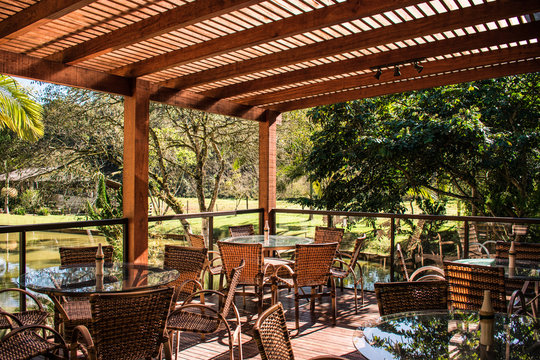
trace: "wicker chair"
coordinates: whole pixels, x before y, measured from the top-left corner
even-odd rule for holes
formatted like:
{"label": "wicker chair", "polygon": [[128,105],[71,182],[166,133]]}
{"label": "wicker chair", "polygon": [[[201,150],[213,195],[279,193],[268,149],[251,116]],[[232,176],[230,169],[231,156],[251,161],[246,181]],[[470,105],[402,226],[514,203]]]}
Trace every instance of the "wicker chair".
{"label": "wicker chair", "polygon": [[[299,327],[299,302],[300,298],[310,298],[310,311],[314,313],[315,299],[324,295],[331,296],[333,324],[336,322],[336,302],[335,279],[331,275],[331,268],[337,249],[339,243],[335,243],[319,244],[296,245],[295,256],[296,261],[292,264],[293,268],[286,264],[277,267],[275,272],[278,282],[290,288],[294,288],[295,294],[295,323],[297,330]],[[330,291],[326,293],[316,291],[317,288],[322,287],[330,284]],[[311,287],[311,294],[300,294],[301,287]],[[278,297],[277,292],[274,296],[274,302],[277,302]],[[289,277],[283,277],[283,272],[287,273]]]}
{"label": "wicker chair", "polygon": [[[253,295],[257,296],[258,302],[258,314],[262,313],[263,298],[264,292],[264,287],[272,284],[272,277],[274,270],[274,266],[269,264],[264,265],[263,250],[262,244],[248,244],[234,243],[219,241],[218,245],[225,274],[228,284],[232,282],[230,276],[232,269],[237,267],[243,259],[245,262],[245,267],[240,277],[238,284],[244,287],[243,291],[236,291],[236,295],[244,295],[244,308],[245,306],[245,295]],[[246,286],[254,286],[254,292],[244,290]],[[220,280],[220,292],[222,289],[222,283]]]}
{"label": "wicker chair", "polygon": [[[257,344],[259,351],[262,360],[293,360],[294,356],[283,308],[282,303],[277,303],[262,313],[255,323],[253,331],[255,340]],[[341,357],[325,356],[318,356],[310,359],[329,359],[345,359]]]}
{"label": "wicker chair", "polygon": [[399,258],[402,267],[403,275],[405,281],[415,281],[438,280],[445,280],[444,271],[436,266],[423,266],[417,269],[409,276],[409,275],[405,259],[400,244],[396,244],[396,252]]}
{"label": "wicker chair", "polygon": [[202,275],[207,262],[207,248],[188,247],[172,245],[165,245],[164,254],[164,267],[174,269],[179,272],[179,277],[173,282],[166,285],[178,287],[178,300],[183,301],[192,293],[197,290],[203,290],[202,281]]}
{"label": "wicker chair", "polygon": [[[62,328],[62,332],[66,340],[69,341],[73,330],[76,326],[81,325],[89,326],[91,321],[91,311],[88,297],[78,297],[74,298],[64,297],[51,297],[55,305],[55,317],[54,321],[56,329]],[[90,265],[94,265],[98,246],[90,247],[59,247],[61,266]],[[112,264],[114,249],[112,245],[101,246],[104,254],[104,260],[105,264]]]}
{"label": "wicker chair", "polygon": [[505,287],[504,268],[456,263],[448,262],[444,262],[445,273],[448,285],[449,302],[453,308],[457,309],[474,310],[480,310],[483,300],[484,290],[491,290],[491,299],[493,307],[496,312],[507,312]]}
{"label": "wicker chair", "polygon": [[431,310],[448,310],[447,293],[447,283],[443,280],[436,281],[417,281],[411,282],[407,281],[401,282],[379,283],[374,284],[380,315],[383,316],[395,313],[410,311]]}
{"label": "wicker chair", "polygon": [[337,228],[323,227],[317,226],[315,229],[314,244],[334,243],[334,242],[338,243],[338,249],[343,239],[344,233],[344,229]]}
{"label": "wicker chair", "polygon": [[[364,303],[364,288],[362,267],[358,263],[358,258],[367,235],[364,234],[356,239],[355,246],[351,255],[340,252],[339,258],[334,259],[334,265],[336,262],[340,264],[339,268],[334,266],[330,268],[331,276],[341,280],[342,292],[343,290],[343,281],[347,276],[352,276],[353,280],[355,300],[355,314],[358,310],[358,284],[360,284],[361,292],[362,306]],[[359,276],[356,275],[355,268],[359,268]],[[349,263],[345,262],[342,258],[349,258]]]}
{"label": "wicker chair", "polygon": [[254,230],[254,226],[251,224],[247,224],[249,225],[229,226],[229,230],[231,237],[250,236],[255,234]]}
{"label": "wicker chair", "polygon": [[[160,355],[163,344],[167,343],[166,328],[168,315],[174,302],[174,288],[162,288],[137,292],[125,293],[96,294],[90,295],[90,301],[92,313],[92,321],[90,325],[90,330],[85,326],[78,326],[73,330],[71,349],[71,358],[76,359],[78,349],[88,359],[101,359],[105,360],[144,359],[156,358]],[[165,352],[166,358],[171,359],[170,353]]]}
{"label": "wicker chair", "polygon": [[[91,247],[60,247],[59,249],[61,265],[64,266],[74,265],[91,264],[95,264],[96,253],[98,248],[96,245]],[[107,245],[102,247],[104,255],[104,259],[105,263],[112,263],[114,250],[113,246]]]}
{"label": "wicker chair", "polygon": [[[12,313],[9,315],[16,317],[19,322],[23,325],[44,325],[45,321],[48,316],[48,312],[44,309],[42,304],[35,296],[28,292],[22,289],[16,288],[9,288],[0,290],[0,294],[6,292],[19,292],[19,293],[29,297],[35,302],[37,306],[37,310],[29,310],[18,312]],[[7,317],[0,316],[0,330],[5,329],[10,329],[12,325]],[[1,306],[0,311],[5,311]]]}
{"label": "wicker chair", "polygon": [[61,335],[53,329],[42,324],[24,325],[17,316],[0,310],[0,319],[10,325],[5,329],[11,329],[0,340],[0,359],[5,360],[20,360],[33,359],[41,355],[44,355],[52,359],[68,359],[68,349],[66,344]]}
{"label": "wicker chair", "polygon": [[[222,292],[211,290],[202,290],[191,295],[182,306],[173,311],[168,317],[167,328],[169,332],[174,332],[178,335],[179,331],[191,332],[201,334],[211,334],[216,332],[223,328],[227,330],[230,359],[234,360],[233,346],[237,341],[240,359],[242,359],[241,328],[240,316],[234,302],[235,291],[241,277],[246,262],[242,260],[238,266],[234,268],[228,276],[230,280],[228,290],[225,296]],[[202,294],[213,294],[219,297],[223,305],[217,310],[212,307],[203,304],[191,303],[192,299]],[[233,332],[227,320],[231,308],[234,312],[236,323],[236,327]],[[178,347],[179,339],[177,336],[176,343]],[[178,348],[176,353],[176,359],[178,354]],[[172,341],[166,345],[170,346]]]}

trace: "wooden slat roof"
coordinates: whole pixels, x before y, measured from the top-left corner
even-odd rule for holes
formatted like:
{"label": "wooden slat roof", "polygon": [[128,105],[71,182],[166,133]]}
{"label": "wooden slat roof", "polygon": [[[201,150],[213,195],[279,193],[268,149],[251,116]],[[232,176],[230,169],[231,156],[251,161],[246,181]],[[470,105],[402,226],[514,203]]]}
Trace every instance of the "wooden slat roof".
{"label": "wooden slat roof", "polygon": [[[0,0],[0,72],[64,84],[123,94],[129,93],[132,77],[149,82],[153,92],[153,100],[254,119],[267,109],[279,112],[348,100],[467,81],[536,71],[540,70],[539,32],[540,0],[443,0],[425,1],[403,0],[368,1],[318,0],[184,0]],[[421,73],[413,66],[416,59],[424,67]],[[393,76],[397,64],[402,75]],[[382,73],[378,80],[374,76],[379,67]]]}

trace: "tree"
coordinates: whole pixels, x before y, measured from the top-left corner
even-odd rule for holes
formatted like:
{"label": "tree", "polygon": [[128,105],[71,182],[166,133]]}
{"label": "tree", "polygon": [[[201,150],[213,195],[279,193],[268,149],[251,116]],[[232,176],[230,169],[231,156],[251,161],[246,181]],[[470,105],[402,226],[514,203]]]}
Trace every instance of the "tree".
{"label": "tree", "polygon": [[428,191],[437,196],[445,196],[464,201],[468,206],[470,213],[499,216],[539,216],[540,190],[538,182],[540,178],[540,125],[539,74],[525,75],[443,87],[315,108],[310,113],[312,120],[322,127],[311,136],[315,147],[306,164],[314,180],[323,179],[323,196],[315,205],[332,209],[372,211],[403,211],[402,202],[409,193],[423,194]]}
{"label": "tree", "polygon": [[22,139],[29,141],[35,141],[43,135],[42,113],[42,109],[41,105],[33,100],[27,91],[22,88],[15,80],[8,76],[0,75],[0,130],[7,128],[14,132]]}

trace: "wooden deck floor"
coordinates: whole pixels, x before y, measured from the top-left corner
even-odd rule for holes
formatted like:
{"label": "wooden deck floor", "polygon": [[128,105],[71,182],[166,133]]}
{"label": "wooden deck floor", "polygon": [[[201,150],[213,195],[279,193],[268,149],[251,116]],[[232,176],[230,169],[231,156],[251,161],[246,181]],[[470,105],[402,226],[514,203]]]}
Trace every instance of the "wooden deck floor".
{"label": "wooden deck floor", "polygon": [[[336,327],[331,325],[329,297],[325,297],[321,305],[317,300],[314,316],[310,314],[308,301],[303,300],[300,304],[300,328],[298,332],[294,328],[294,303],[293,292],[289,293],[285,290],[280,290],[280,300],[284,306],[292,339],[292,345],[296,359],[306,359],[319,355],[336,355],[351,359],[364,359],[356,350],[352,342],[352,337],[355,329],[367,321],[373,320],[378,317],[378,310],[374,292],[366,292],[364,305],[356,315],[354,309],[353,290],[345,289],[343,293],[337,289],[338,301],[338,315]],[[182,332],[180,339],[179,359],[229,359],[228,342],[225,331],[209,337],[202,343],[200,336]],[[241,296],[237,298],[236,302],[242,316],[242,327],[243,355],[244,359],[260,359],[256,344],[252,338],[252,329],[257,317],[255,307],[248,296],[244,310]],[[238,359],[238,351],[235,345],[235,358]]]}

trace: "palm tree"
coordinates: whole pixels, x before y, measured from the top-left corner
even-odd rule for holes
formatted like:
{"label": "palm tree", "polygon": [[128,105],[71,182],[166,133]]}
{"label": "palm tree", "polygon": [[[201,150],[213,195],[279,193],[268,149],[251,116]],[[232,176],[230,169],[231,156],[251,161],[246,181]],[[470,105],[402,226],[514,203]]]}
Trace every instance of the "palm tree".
{"label": "palm tree", "polygon": [[19,138],[29,141],[35,141],[43,135],[42,110],[42,106],[33,100],[29,95],[15,80],[8,76],[0,75],[0,130],[7,128],[15,132]]}

